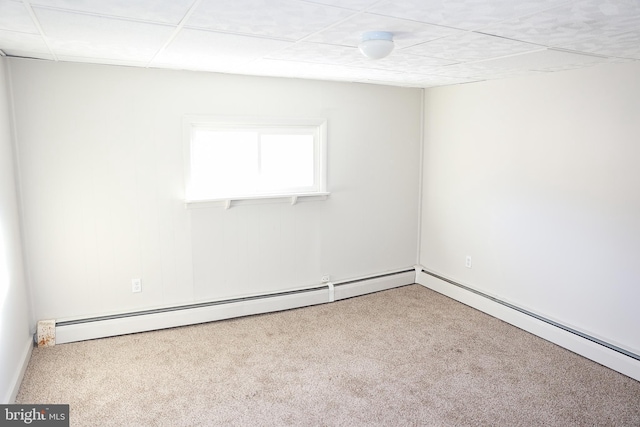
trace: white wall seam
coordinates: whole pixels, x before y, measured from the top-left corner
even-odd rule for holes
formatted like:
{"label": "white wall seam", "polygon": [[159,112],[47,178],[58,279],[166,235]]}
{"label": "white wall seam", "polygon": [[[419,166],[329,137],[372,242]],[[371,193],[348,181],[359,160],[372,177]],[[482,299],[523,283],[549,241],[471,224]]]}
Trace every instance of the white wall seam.
{"label": "white wall seam", "polygon": [[425,101],[426,89],[422,88],[421,91],[420,114],[420,137],[419,160],[418,201],[418,207],[417,218],[418,218],[417,231],[416,265],[420,265],[421,261],[421,255],[422,237],[421,233],[422,227],[423,195],[424,158],[425,134]]}

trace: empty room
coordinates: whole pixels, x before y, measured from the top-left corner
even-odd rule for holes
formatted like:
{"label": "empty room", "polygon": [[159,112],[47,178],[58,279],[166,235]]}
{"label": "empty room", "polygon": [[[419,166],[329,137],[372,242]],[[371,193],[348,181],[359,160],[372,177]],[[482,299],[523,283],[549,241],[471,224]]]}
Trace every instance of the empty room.
{"label": "empty room", "polygon": [[0,425],[152,426],[269,425],[500,425],[640,425],[640,3],[635,0],[446,1],[392,0],[0,0]]}

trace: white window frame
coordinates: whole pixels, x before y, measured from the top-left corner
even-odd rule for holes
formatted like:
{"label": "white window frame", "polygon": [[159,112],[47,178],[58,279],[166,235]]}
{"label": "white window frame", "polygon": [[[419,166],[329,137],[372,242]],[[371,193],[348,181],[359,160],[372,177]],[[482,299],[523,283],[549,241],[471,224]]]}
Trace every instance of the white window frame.
{"label": "white window frame", "polygon": [[[273,202],[287,202],[293,205],[300,201],[326,200],[330,193],[327,190],[327,166],[326,162],[327,154],[326,140],[327,134],[327,121],[323,118],[299,118],[200,116],[189,115],[183,118],[183,156],[185,180],[185,202],[188,207],[224,206],[227,210],[231,205]],[[296,133],[297,129],[303,130],[303,133],[312,132],[314,137],[314,184],[312,189],[303,191],[296,189],[289,189],[277,192],[256,192],[248,194],[226,195],[216,198],[197,198],[192,195],[191,167],[192,138],[194,129],[227,130],[257,130],[267,133],[273,130]]]}

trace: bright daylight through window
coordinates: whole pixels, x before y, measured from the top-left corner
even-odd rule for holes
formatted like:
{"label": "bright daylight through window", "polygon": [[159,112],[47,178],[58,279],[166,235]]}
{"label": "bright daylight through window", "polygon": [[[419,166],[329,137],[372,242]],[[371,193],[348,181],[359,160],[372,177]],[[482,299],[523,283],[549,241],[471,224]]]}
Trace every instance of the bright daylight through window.
{"label": "bright daylight through window", "polygon": [[187,119],[185,121],[185,132],[187,155],[187,202],[199,201],[299,196],[326,194],[325,151],[326,120],[321,119],[270,119]]}

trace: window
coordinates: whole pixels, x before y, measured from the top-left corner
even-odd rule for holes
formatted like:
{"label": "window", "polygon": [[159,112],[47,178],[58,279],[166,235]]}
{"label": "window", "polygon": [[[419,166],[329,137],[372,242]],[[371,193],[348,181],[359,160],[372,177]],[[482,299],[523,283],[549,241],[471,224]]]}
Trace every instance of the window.
{"label": "window", "polygon": [[254,199],[293,197],[294,202],[300,197],[326,195],[325,137],[326,133],[326,121],[322,119],[271,119],[199,118],[187,117],[185,121],[185,138],[187,181],[187,202]]}

